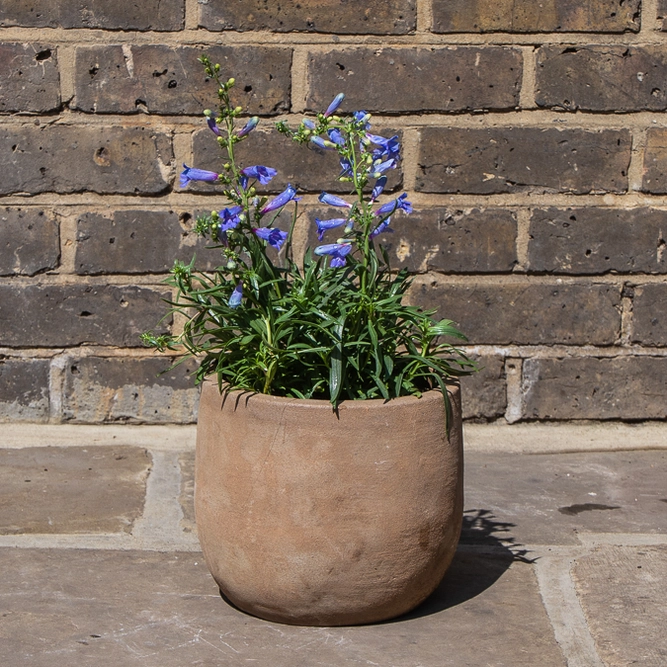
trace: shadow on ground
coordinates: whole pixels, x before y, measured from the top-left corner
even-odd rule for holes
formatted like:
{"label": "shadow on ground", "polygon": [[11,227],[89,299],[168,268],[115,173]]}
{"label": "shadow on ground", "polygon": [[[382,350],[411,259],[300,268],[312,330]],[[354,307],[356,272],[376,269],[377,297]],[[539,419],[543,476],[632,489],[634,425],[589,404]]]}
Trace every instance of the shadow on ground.
{"label": "shadow on ground", "polygon": [[490,510],[482,509],[472,509],[464,513],[461,537],[458,550],[442,582],[431,596],[413,611],[394,620],[403,621],[436,613],[460,604],[475,597],[494,584],[515,561],[531,563],[535,560],[528,557],[528,550],[518,543],[510,533],[515,524],[497,521]]}

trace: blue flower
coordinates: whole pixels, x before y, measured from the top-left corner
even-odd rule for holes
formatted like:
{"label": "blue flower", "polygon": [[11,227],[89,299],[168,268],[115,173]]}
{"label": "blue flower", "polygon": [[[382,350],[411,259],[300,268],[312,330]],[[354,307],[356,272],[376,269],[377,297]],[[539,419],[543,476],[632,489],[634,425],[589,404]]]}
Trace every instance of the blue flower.
{"label": "blue flower", "polygon": [[319,197],[319,201],[326,204],[334,206],[348,208],[352,208],[352,205],[343,199],[335,195],[330,194],[323,191]]}
{"label": "blue flower", "polygon": [[218,212],[221,221],[218,228],[218,239],[226,243],[226,235],[223,233],[237,227],[242,218],[242,206],[235,206],[231,208],[226,208]]}
{"label": "blue flower", "polygon": [[207,122],[210,129],[218,136],[220,136],[220,132],[219,128],[218,128],[214,117],[210,116],[207,118]]}
{"label": "blue flower", "polygon": [[392,158],[383,162],[373,166],[373,172],[369,175],[373,178],[380,178],[381,174],[385,171],[396,166],[396,160]]}
{"label": "blue flower", "polygon": [[339,93],[334,99],[328,107],[324,114],[324,117],[329,117],[338,109],[342,102],[345,97],[343,93]]}
{"label": "blue flower", "polygon": [[244,168],[240,171],[245,177],[257,179],[263,185],[267,185],[277,173],[275,169],[259,165]]}
{"label": "blue flower", "polygon": [[319,256],[327,255],[331,256],[330,266],[334,268],[341,267],[346,264],[346,257],[352,249],[352,243],[333,243],[335,244],[330,244],[319,246],[314,249],[314,253]]}
{"label": "blue flower", "polygon": [[373,238],[381,233],[388,232],[393,232],[394,230],[389,228],[390,218],[386,218],[369,234],[369,238]]}
{"label": "blue flower", "polygon": [[277,228],[253,228],[253,232],[259,237],[265,240],[270,245],[276,249],[279,250],[287,238],[289,234]]}
{"label": "blue flower", "polygon": [[188,167],[186,164],[183,164],[184,170],[180,176],[180,187],[184,189],[190,181],[199,181],[214,182],[218,180],[219,174],[215,172],[193,168]]}
{"label": "blue flower", "polygon": [[400,152],[400,143],[398,139],[398,134],[388,139],[380,136],[367,133],[366,137],[374,144],[381,147],[373,151],[372,155],[374,163],[386,161],[391,159],[395,160],[394,167],[399,160]]}
{"label": "blue flower", "polygon": [[243,287],[242,282],[239,282],[232,293],[228,301],[228,306],[231,308],[237,308],[241,304],[243,293]]}
{"label": "blue flower", "polygon": [[335,143],[325,140],[318,136],[312,136],[309,141],[321,149],[327,150],[331,150],[335,148]]}
{"label": "blue flower", "polygon": [[371,194],[371,202],[374,202],[383,191],[387,181],[387,176],[382,175],[376,182]]}
{"label": "blue flower", "polygon": [[325,231],[342,226],[346,224],[347,220],[346,218],[341,218],[326,220],[320,220],[319,218],[315,218],[318,234],[318,240],[322,240],[324,235]]}
{"label": "blue flower", "polygon": [[340,130],[336,129],[330,129],[327,131],[330,141],[340,146],[345,146],[345,139],[343,135]]}
{"label": "blue flower", "polygon": [[347,176],[351,177],[353,173],[353,168],[351,163],[349,159],[344,157],[340,158],[341,173],[338,177]]}
{"label": "blue flower", "polygon": [[412,205],[407,199],[407,194],[405,192],[393,201],[385,204],[378,209],[375,213],[376,216],[382,216],[387,214],[391,214],[395,211],[400,209],[404,211],[408,214],[412,212]]}
{"label": "blue flower", "polygon": [[250,118],[244,127],[239,131],[237,136],[242,137],[250,133],[257,126],[259,122],[259,117],[255,116]]}
{"label": "blue flower", "polygon": [[281,208],[294,199],[296,199],[296,189],[290,184],[288,184],[287,188],[280,194],[262,208],[260,212],[261,214],[265,214],[274,210]]}
{"label": "blue flower", "polygon": [[315,129],[316,125],[315,124],[312,120],[308,119],[304,119],[303,118],[302,123],[306,128],[311,130]]}
{"label": "blue flower", "polygon": [[368,121],[371,116],[365,111],[357,111],[353,113],[354,120],[360,123],[364,122],[364,129],[370,129],[371,125]]}

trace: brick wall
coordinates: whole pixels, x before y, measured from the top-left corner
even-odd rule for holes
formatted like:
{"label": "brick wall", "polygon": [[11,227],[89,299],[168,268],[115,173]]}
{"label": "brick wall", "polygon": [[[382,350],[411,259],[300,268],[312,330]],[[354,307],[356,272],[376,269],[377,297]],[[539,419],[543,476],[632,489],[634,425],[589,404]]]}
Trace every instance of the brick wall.
{"label": "brick wall", "polygon": [[[205,49],[237,82],[238,101],[266,120],[243,147],[249,164],[255,155],[280,170],[273,191],[290,181],[300,186],[312,217],[318,191],[333,184],[321,168],[324,158],[291,146],[284,138],[263,132],[277,119],[298,120],[302,111],[323,109],[337,92],[347,93],[346,109],[362,107],[375,114],[374,131],[401,133],[405,160],[390,185],[407,190],[418,212],[397,222],[389,251],[397,264],[417,273],[410,299],[459,322],[485,369],[464,383],[466,417],[492,420],[665,419],[667,382],[667,119],[667,2],[663,0],[306,0],[275,3],[258,0],[2,0],[0,20],[0,420],[99,422],[108,421],[191,422],[196,416],[197,393],[188,377],[188,363],[157,377],[169,363],[143,350],[137,334],[158,322],[167,292],[161,282],[174,257],[189,259],[199,243],[192,231],[193,212],[218,207],[210,186],[180,191],[177,178],[181,163],[214,166],[218,148],[202,122],[201,109],[215,104],[215,89],[205,81],[196,59]],[[297,238],[302,247],[315,239],[305,219]]]}

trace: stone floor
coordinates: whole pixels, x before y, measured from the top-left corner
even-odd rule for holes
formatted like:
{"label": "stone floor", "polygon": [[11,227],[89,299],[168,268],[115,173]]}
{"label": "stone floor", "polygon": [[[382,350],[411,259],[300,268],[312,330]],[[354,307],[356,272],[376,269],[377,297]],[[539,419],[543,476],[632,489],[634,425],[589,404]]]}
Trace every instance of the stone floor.
{"label": "stone floor", "polygon": [[436,593],[411,614],[387,623],[358,627],[330,628],[295,627],[266,622],[237,611],[221,599],[199,552],[192,508],[194,428],[186,427],[110,427],[4,425],[0,444],[0,665],[23,667],[246,665],[273,667],[378,665],[382,667],[517,667],[667,666],[667,425],[623,426],[509,426],[473,425],[466,428],[466,508],[463,534],[455,561]]}

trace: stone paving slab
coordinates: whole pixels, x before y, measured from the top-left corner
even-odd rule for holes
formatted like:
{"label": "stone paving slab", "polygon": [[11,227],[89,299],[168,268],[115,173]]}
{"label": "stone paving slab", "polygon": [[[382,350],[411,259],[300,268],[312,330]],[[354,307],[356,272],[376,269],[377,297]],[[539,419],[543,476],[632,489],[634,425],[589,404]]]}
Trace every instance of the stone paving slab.
{"label": "stone paving slab", "polygon": [[[579,532],[666,534],[667,527],[667,451],[620,451],[547,455],[512,455],[483,452],[467,452],[465,462],[466,508],[482,513],[487,533],[522,544],[542,544],[563,545],[580,543],[577,536]],[[470,537],[464,533],[464,541],[470,541]]]}
{"label": "stone paving slab", "polygon": [[142,448],[127,446],[102,446],[93,448],[32,447],[19,449],[0,449],[0,534],[37,533],[69,533],[128,532],[143,510],[146,480],[151,464],[151,456]]}
{"label": "stone paving slab", "polygon": [[371,626],[334,628],[306,628],[265,622],[238,611],[221,599],[199,553],[120,551],[11,549],[0,549],[3,611],[0,617],[0,664],[32,667],[120,665],[148,667],[182,667],[186,665],[223,665],[230,667],[251,664],[275,667],[315,666],[330,667],[369,665],[412,667],[479,667],[486,664],[496,667],[565,667],[541,601],[532,566],[511,558],[459,552],[442,586],[420,609],[396,621]]}
{"label": "stone paving slab", "polygon": [[573,577],[578,594],[599,654],[608,667],[618,667],[636,664],[645,667],[664,667],[667,662],[667,546],[634,548],[630,547],[602,547],[577,560],[573,570]]}

